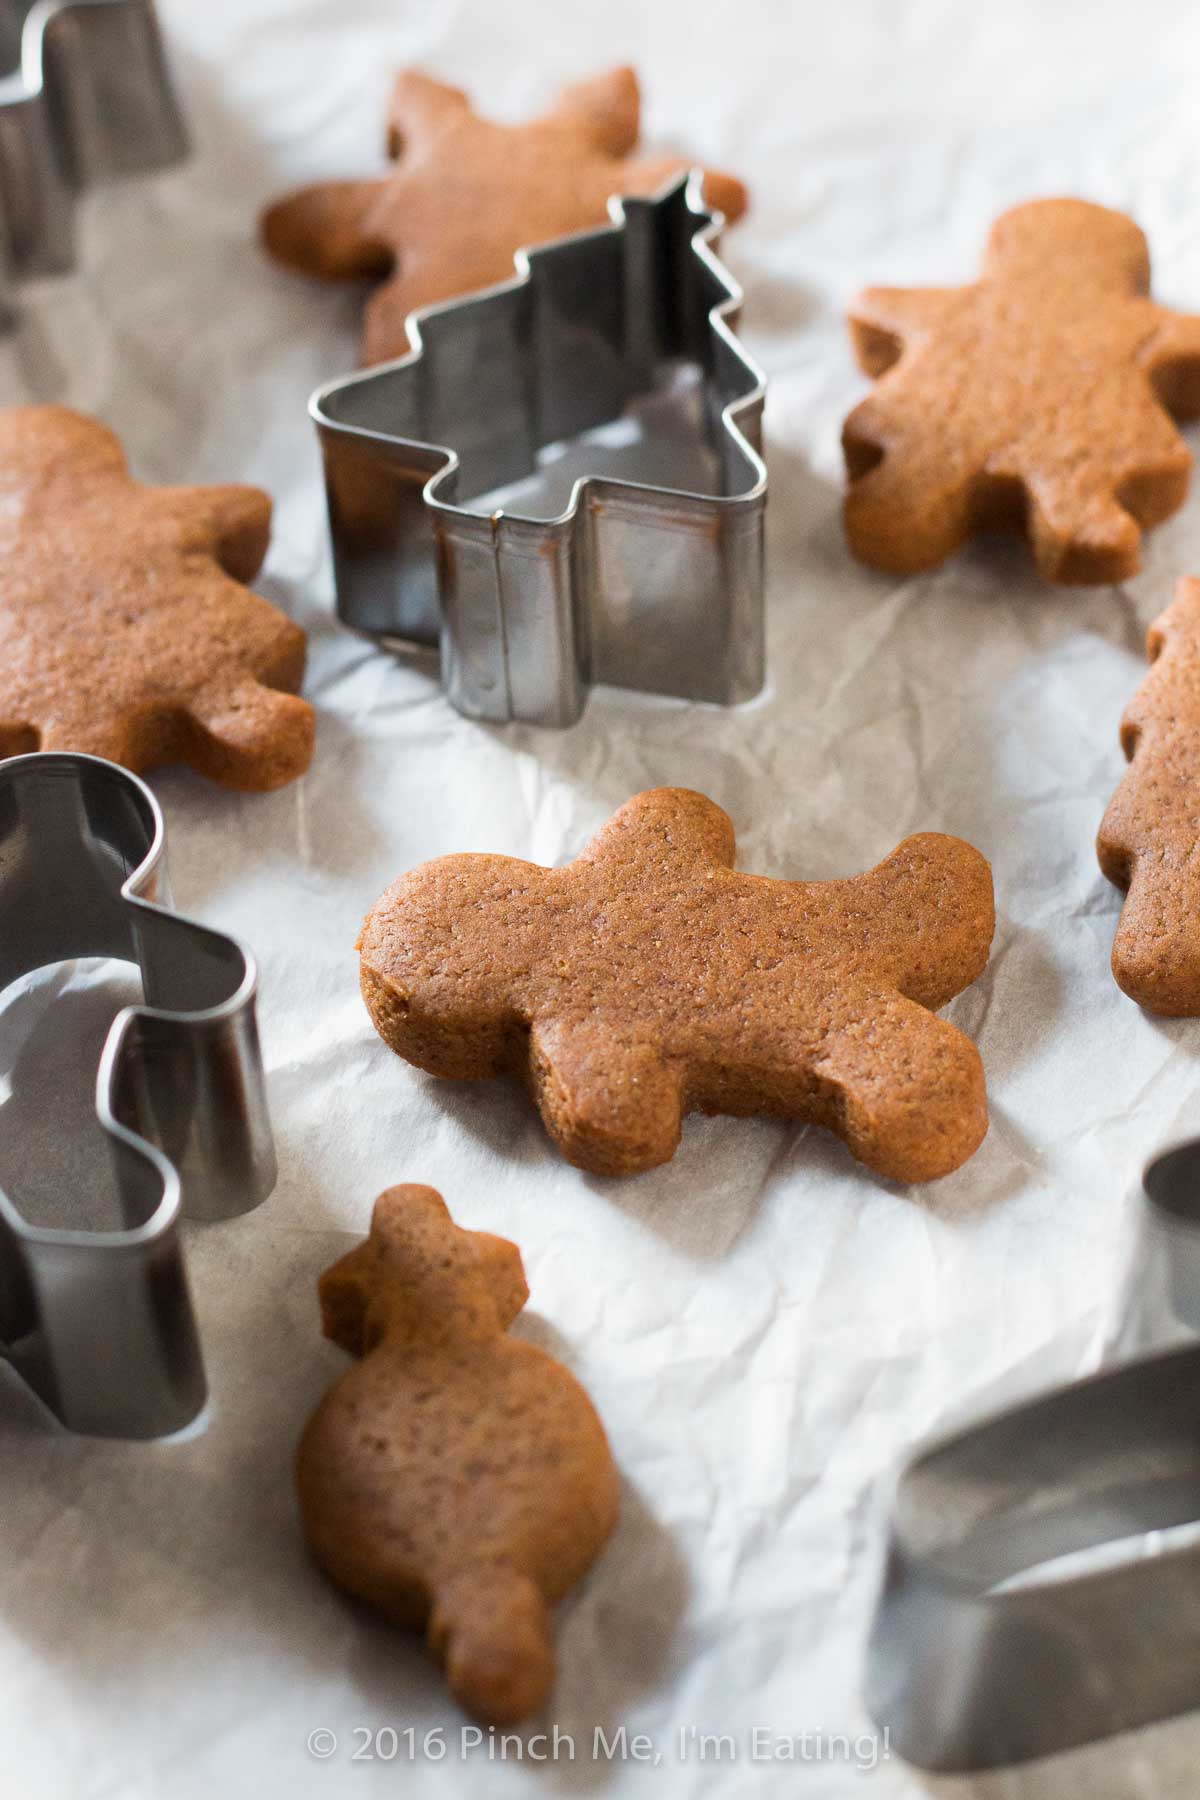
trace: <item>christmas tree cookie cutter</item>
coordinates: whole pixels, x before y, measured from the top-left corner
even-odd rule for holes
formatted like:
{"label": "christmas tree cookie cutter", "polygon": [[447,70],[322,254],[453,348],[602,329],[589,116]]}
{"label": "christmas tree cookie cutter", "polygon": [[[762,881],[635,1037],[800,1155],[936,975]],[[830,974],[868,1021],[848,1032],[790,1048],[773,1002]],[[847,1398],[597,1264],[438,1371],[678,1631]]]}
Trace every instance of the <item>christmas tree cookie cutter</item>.
{"label": "christmas tree cookie cutter", "polygon": [[10,281],[64,272],[74,264],[74,204],[79,191],[99,181],[168,167],[186,154],[186,136],[167,68],[152,0],[0,0],[0,266]]}
{"label": "christmas tree cookie cutter", "polygon": [[[729,705],[752,697],[763,682],[763,522],[767,474],[760,450],[764,376],[733,335],[742,292],[712,251],[722,218],[704,207],[698,171],[652,197],[610,200],[611,224],[517,253],[513,280],[462,299],[420,309],[409,319],[409,355],[323,386],[309,403],[323,452],[340,619],[392,648],[440,647],[442,684],[453,705],[472,718],[566,727],[579,717],[593,682]],[[711,492],[589,473],[574,482],[565,508],[546,519],[471,501],[529,476],[543,450],[620,419],[635,398],[656,391],[680,364],[699,370],[694,426],[710,453]]]}
{"label": "christmas tree cookie cutter", "polygon": [[145,1438],[184,1427],[203,1407],[207,1390],[179,1235],[181,1217],[218,1221],[245,1212],[266,1198],[275,1182],[275,1160],[255,1018],[256,968],[236,940],[168,910],[164,820],[150,788],[124,768],[84,754],[44,751],[0,762],[0,989],[48,964],[79,956],[117,957],[140,965],[146,1004],[124,1008],[114,1020],[101,1058],[96,1091],[96,1113],[112,1147],[123,1228],[103,1231],[50,1229],[27,1222],[14,1199],[0,1190],[0,1354],[69,1429],[98,1435]]}
{"label": "christmas tree cookie cutter", "polygon": [[1200,1703],[1200,1143],[1199,1139],[1165,1150],[1144,1171],[1136,1238],[1118,1323],[1105,1359],[1125,1359],[997,1412],[919,1449],[900,1474],[892,1511],[885,1576],[868,1650],[865,1699],[898,1754],[922,1768],[949,1774],[979,1771],[1042,1757],[1195,1709]]}

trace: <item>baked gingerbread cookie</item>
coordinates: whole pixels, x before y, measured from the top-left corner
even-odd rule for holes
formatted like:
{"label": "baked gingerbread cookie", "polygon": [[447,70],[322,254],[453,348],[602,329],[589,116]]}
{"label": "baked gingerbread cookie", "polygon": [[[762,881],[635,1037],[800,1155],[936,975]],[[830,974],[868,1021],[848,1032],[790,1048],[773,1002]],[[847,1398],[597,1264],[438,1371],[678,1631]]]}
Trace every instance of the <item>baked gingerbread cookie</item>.
{"label": "baked gingerbread cookie", "polygon": [[298,1494],[307,1535],[319,1562],[340,1586],[399,1625],[424,1631],[459,1703],[487,1724],[511,1724],[538,1709],[553,1686],[554,1662],[549,1607],[585,1575],[611,1533],[618,1510],[618,1478],[603,1427],[586,1393],[564,1366],[538,1347],[505,1334],[529,1295],[517,1246],[501,1238],[456,1227],[436,1190],[407,1184],[385,1191],[375,1204],[369,1239],[329,1269],[319,1283],[324,1332],[360,1362],[326,1395],[303,1435],[298,1461]]}
{"label": "baked gingerbread cookie", "polygon": [[1181,580],[1172,603],[1149,630],[1148,655],[1152,665],[1121,720],[1121,743],[1132,765],[1119,786],[1103,819],[1096,846],[1105,876],[1127,892],[1112,953],[1113,974],[1122,990],[1150,1011],[1167,1016],[1200,1016],[1200,580]]}
{"label": "baked gingerbread cookie", "polygon": [[269,541],[271,501],[263,491],[245,485],[153,488],[132,480],[117,436],[91,418],[57,405],[0,410],[0,757],[41,749],[89,752],[138,771],[177,760],[233,789],[274,789],[307,769],[313,745],[313,709],[297,695],[305,667],[306,635],[278,609],[244,586],[258,571]]}
{"label": "baked gingerbread cookie", "polygon": [[1014,525],[1026,528],[1038,567],[1048,580],[1065,584],[1115,583],[1138,571],[1142,530],[1174,513],[1186,496],[1192,457],[1171,420],[1200,417],[1200,317],[1177,314],[1150,301],[1147,241],[1132,219],[1076,199],[1049,199],[1020,206],[1000,217],[989,237],[982,278],[971,287],[939,289],[869,288],[853,305],[849,322],[859,363],[877,386],[846,420],[843,441],[849,479],[843,523],[853,553],[878,569],[907,574],[938,566],[980,526]]}
{"label": "baked gingerbread cookie", "polygon": [[[276,260],[306,274],[327,278],[376,277],[384,283],[367,302],[361,360],[368,365],[401,356],[411,348],[405,324],[412,310],[513,277],[516,250],[604,223],[613,194],[651,194],[691,165],[681,157],[633,158],[639,130],[640,94],[633,70],[619,68],[563,91],[548,112],[530,123],[506,127],[477,116],[464,93],[412,70],[401,73],[395,84],[386,141],[395,168],[381,178],[322,182],[286,197],[268,209],[260,222],[263,245]],[[746,209],[743,184],[726,175],[706,175],[706,200],[732,222]]]}
{"label": "baked gingerbread cookie", "polygon": [[977,978],[987,961],[994,925],[991,875],[984,857],[958,838],[929,834],[907,838],[877,869],[845,880],[796,883],[734,872],[734,831],[726,813],[699,793],[666,787],[637,795],[617,812],[575,861],[554,870],[496,855],[448,855],[395,882],[369,912],[359,942],[363,996],[378,1031],[394,1052],[431,1074],[464,1080],[510,1074],[525,1080],[552,1139],[571,1163],[598,1174],[630,1175],[668,1161],[677,1149],[685,1111],[798,1118],[830,1128],[869,1168],[909,1183],[947,1174],[976,1150],[988,1127],[984,1079],[977,1048],[958,1029],[931,1014]]}

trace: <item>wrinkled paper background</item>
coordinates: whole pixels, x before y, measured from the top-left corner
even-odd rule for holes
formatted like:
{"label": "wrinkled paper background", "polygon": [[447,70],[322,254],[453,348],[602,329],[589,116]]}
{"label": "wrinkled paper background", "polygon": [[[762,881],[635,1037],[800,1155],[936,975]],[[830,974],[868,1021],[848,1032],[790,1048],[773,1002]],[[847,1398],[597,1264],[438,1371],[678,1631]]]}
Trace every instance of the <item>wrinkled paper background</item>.
{"label": "wrinkled paper background", "polygon": [[[196,145],[186,167],[86,199],[77,274],[24,292],[18,329],[0,341],[0,400],[61,400],[107,419],[147,481],[257,481],[277,498],[274,542],[261,586],[309,628],[319,747],[309,777],[274,796],[229,796],[178,770],[158,775],[179,906],[250,941],[261,960],[261,1016],[281,1165],[278,1189],[252,1218],[190,1233],[189,1258],[213,1390],[203,1430],[149,1447],[77,1440],[54,1431],[14,1383],[0,1383],[0,1791],[47,1800],[209,1800],[212,1795],[698,1795],[913,1796],[1191,1796],[1200,1726],[1182,1721],[1037,1767],[969,1782],[927,1780],[892,1757],[752,1764],[749,1734],[861,1733],[860,1661],[877,1575],[887,1476],[915,1439],[953,1413],[1086,1367],[1117,1288],[1124,1200],[1143,1158],[1192,1121],[1200,1024],[1144,1018],[1112,985],[1107,965],[1119,898],[1097,872],[1091,840],[1121,768],[1116,719],[1141,675],[1143,634],[1182,571],[1200,571],[1200,497],[1150,538],[1143,574],[1123,588],[1059,593],[1038,582],[1019,546],[987,544],[930,577],[900,583],[852,564],[838,529],[839,422],[860,393],[840,315],[858,284],[969,279],[993,214],[1024,197],[1067,190],[1132,210],[1150,234],[1160,298],[1200,307],[1199,18],[1170,2],[962,7],[948,0],[726,5],[405,4],[400,0],[165,0],[163,11]],[[334,626],[318,457],[304,402],[317,381],[353,366],[358,297],[268,267],[252,238],[258,204],[291,182],[374,166],[390,69],[417,60],[516,118],[563,78],[626,58],[643,73],[648,139],[734,168],[751,182],[755,208],[725,248],[746,289],[745,338],[769,373],[769,688],[757,703],[729,713],[601,690],[573,731],[481,727],[455,716],[425,672],[399,665]],[[692,1120],[671,1166],[627,1183],[588,1179],[553,1156],[525,1100],[500,1085],[435,1085],[383,1049],[358,998],[353,943],[363,910],[398,872],[462,848],[561,861],[632,791],[661,782],[696,785],[730,810],[744,868],[794,878],[862,870],[918,828],[961,833],[993,860],[1000,919],[990,970],[950,1011],[982,1046],[993,1104],[990,1136],[964,1171],[923,1191],[878,1182],[822,1133],[770,1123]],[[305,1559],[289,1480],[300,1424],[343,1360],[318,1334],[314,1279],[364,1229],[375,1193],[406,1177],[442,1187],[458,1219],[517,1239],[532,1283],[524,1330],[575,1368],[605,1417],[626,1484],[613,1546],[559,1616],[560,1675],[552,1715],[578,1755],[541,1766],[458,1757],[459,1716],[417,1648],[346,1605]],[[445,1760],[351,1762],[356,1727],[446,1731]],[[591,1760],[592,1730],[650,1737],[657,1766]],[[719,1767],[680,1754],[679,1731],[732,1734],[739,1759]],[[327,1763],[305,1751],[317,1728],[340,1739]]]}

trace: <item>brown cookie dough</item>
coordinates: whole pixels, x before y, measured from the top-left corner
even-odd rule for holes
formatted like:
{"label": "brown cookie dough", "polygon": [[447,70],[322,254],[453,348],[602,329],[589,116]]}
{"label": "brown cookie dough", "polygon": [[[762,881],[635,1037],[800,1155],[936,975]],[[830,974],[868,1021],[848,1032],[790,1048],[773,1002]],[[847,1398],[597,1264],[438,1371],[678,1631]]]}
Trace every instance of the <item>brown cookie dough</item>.
{"label": "brown cookie dough", "polygon": [[435,1075],[462,1079],[514,1074],[526,1081],[553,1140],[572,1164],[600,1174],[632,1175],[674,1155],[685,1110],[805,1119],[832,1129],[874,1171],[905,1182],[929,1179],[956,1169],[981,1142],[988,1124],[983,1073],[977,1049],[959,1030],[931,1014],[975,979],[986,965],[994,924],[991,873],[981,854],[959,839],[931,834],[910,837],[873,871],[842,881],[792,882],[734,873],[734,831],[724,811],[696,792],[662,788],[638,795],[621,808],[574,862],[553,870],[495,855],[452,855],[424,865],[392,885],[368,915],[359,943],[363,994],[377,1030],[396,1053]]}
{"label": "brown cookie dough", "polygon": [[1158,523],[1183,504],[1192,458],[1171,420],[1200,416],[1200,318],[1173,313],[1148,299],[1150,269],[1146,238],[1125,215],[1070,198],[1020,205],[993,226],[980,282],[958,289],[868,289],[850,310],[850,325],[858,360],[877,386],[846,420],[842,438],[850,482],[844,506],[845,532],[854,554],[879,569],[905,574],[938,566],[979,527],[1001,524],[1027,528],[1038,567],[1048,580],[1066,584],[1114,583],[1138,571],[1142,528]]}
{"label": "brown cookie dough", "polygon": [[[408,352],[407,316],[419,307],[504,281],[513,276],[516,250],[607,222],[609,198],[615,194],[649,195],[691,165],[681,156],[632,160],[638,135],[640,100],[634,71],[622,67],[563,91],[549,111],[531,123],[505,127],[474,114],[465,94],[412,70],[398,76],[392,102],[387,145],[396,167],[382,178],[319,183],[286,197],[264,212],[261,224],[263,245],[276,260],[303,273],[326,278],[379,277],[384,283],[367,303],[362,350],[365,365],[387,360]],[[745,189],[731,176],[708,174],[705,197],[732,222],[746,209]]]}
{"label": "brown cookie dough", "polygon": [[1112,952],[1113,973],[1121,989],[1150,1011],[1167,1016],[1200,1016],[1200,580],[1186,579],[1179,582],[1174,601],[1149,630],[1148,653],[1152,666],[1121,719],[1121,744],[1132,765],[1113,797],[1100,828],[1097,847],[1101,869],[1113,883],[1128,890]]}
{"label": "brown cookie dough", "polygon": [[0,757],[42,748],[90,752],[138,771],[177,760],[234,789],[271,789],[292,780],[309,766],[313,740],[313,709],[297,695],[305,665],[306,635],[280,611],[243,585],[256,574],[268,545],[272,502],[261,490],[245,486],[152,488],[132,480],[117,436],[93,419],[54,405],[0,410]]}
{"label": "brown cookie dough", "polygon": [[330,1268],[319,1282],[324,1334],[361,1361],[328,1392],[304,1433],[298,1456],[298,1493],[307,1536],[320,1563],[339,1585],[401,1626],[425,1630],[456,1697],[468,1711],[487,1723],[513,1723],[539,1708],[555,1678],[549,1607],[583,1577],[610,1535],[618,1509],[618,1478],[604,1430],[588,1396],[564,1366],[532,1344],[504,1335],[529,1296],[519,1250],[503,1238],[458,1228],[434,1189],[407,1184],[387,1190],[376,1202],[369,1239]]}

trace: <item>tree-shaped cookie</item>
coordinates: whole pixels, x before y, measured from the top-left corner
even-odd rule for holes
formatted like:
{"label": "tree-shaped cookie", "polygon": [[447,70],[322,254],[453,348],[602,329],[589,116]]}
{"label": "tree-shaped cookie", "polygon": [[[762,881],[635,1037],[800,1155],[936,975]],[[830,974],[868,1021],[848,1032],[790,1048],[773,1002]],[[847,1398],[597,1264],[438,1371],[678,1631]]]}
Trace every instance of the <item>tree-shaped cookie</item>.
{"label": "tree-shaped cookie", "polygon": [[1097,847],[1101,867],[1110,880],[1128,891],[1112,953],[1113,972],[1120,987],[1149,1011],[1165,1015],[1200,1016],[1200,580],[1181,580],[1174,601],[1148,632],[1148,654],[1152,665],[1121,720],[1121,743],[1132,764],[1110,803],[1100,829]]}
{"label": "tree-shaped cookie", "polygon": [[937,566],[982,525],[1024,524],[1039,568],[1053,582],[1075,584],[1114,582],[1137,572],[1142,528],[1159,522],[1179,507],[1187,493],[1191,456],[1171,421],[1200,415],[1200,318],[1173,313],[1149,300],[1149,257],[1144,235],[1128,217],[1079,200],[1057,199],[1023,205],[1002,216],[991,230],[981,281],[961,289],[868,289],[852,307],[850,322],[858,360],[877,386],[846,420],[843,441],[850,482],[843,513],[848,541],[859,558],[881,569],[907,574]]}
{"label": "tree-shaped cookie", "polygon": [[304,673],[306,637],[282,612],[243,585],[256,574],[268,545],[271,502],[260,490],[245,486],[153,488],[131,479],[118,438],[100,423],[59,406],[32,406],[0,411],[0,757],[40,748],[89,752],[138,771],[177,760],[232,788],[270,789],[293,779],[309,766],[313,737],[313,710],[296,695]]}
{"label": "tree-shaped cookie", "polygon": [[[563,91],[547,114],[525,125],[503,126],[476,115],[464,93],[411,70],[397,77],[391,108],[387,146],[396,166],[376,179],[330,181],[301,190],[270,207],[262,218],[262,239],[271,256],[300,272],[327,278],[380,277],[385,281],[367,304],[361,360],[368,365],[400,356],[410,348],[405,321],[413,309],[510,279],[517,249],[605,223],[611,195],[652,193],[690,165],[684,157],[631,158],[639,130],[640,93],[632,70],[623,67]],[[746,206],[744,187],[732,177],[709,174],[704,185],[707,201],[733,221]]]}
{"label": "tree-shaped cookie", "polygon": [[875,870],[846,880],[793,882],[735,873],[733,827],[721,808],[690,790],[658,789],[637,796],[620,809],[574,862],[553,870],[495,855],[452,855],[422,866],[393,885],[370,911],[360,939],[362,988],[374,1024],[393,1050],[422,1069],[451,1079],[514,1075],[527,1082],[549,1133],[570,1162],[600,1174],[630,1174],[662,1164],[675,1153],[685,1110],[805,1119],[830,1128],[874,1171],[906,1182],[947,1174],[973,1153],[987,1129],[984,1077],[977,1050],[959,1030],[931,1014],[976,978],[986,964],[994,923],[990,870],[980,853],[956,838],[927,834],[907,839]]}
{"label": "tree-shaped cookie", "polygon": [[401,1626],[424,1629],[458,1700],[489,1724],[512,1723],[540,1707],[554,1680],[549,1606],[585,1575],[614,1527],[619,1481],[603,1428],[586,1394],[565,1367],[534,1345],[505,1335],[529,1295],[518,1249],[505,1239],[455,1227],[439,1194],[427,1187],[399,1186],[379,1196],[368,1240],[328,1270],[319,1284],[325,1334],[362,1361],[329,1392],[306,1428],[298,1457],[298,1492],[307,1534],[318,1560],[339,1585]]}

